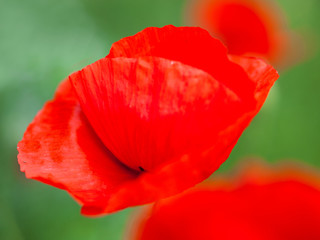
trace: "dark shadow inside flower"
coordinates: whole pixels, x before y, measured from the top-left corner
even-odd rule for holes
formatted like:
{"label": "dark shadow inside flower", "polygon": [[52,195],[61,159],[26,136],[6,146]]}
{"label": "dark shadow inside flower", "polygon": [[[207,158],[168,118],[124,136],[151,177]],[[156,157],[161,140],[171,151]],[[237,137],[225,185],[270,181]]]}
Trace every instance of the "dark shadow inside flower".
{"label": "dark shadow inside flower", "polygon": [[144,172],[146,170],[140,166],[138,168],[142,171],[140,172]]}

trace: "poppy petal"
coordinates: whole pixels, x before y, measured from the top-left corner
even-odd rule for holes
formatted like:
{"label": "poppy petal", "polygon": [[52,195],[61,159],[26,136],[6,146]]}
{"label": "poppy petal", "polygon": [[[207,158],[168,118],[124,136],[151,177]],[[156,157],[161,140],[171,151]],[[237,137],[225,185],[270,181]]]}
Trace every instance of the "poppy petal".
{"label": "poppy petal", "polygon": [[38,180],[43,182],[66,190],[82,204],[86,206],[94,206],[98,208],[105,205],[115,187],[121,183],[136,178],[137,174],[124,166],[106,149],[94,132],[88,122],[81,109],[75,94],[68,80],[66,80],[59,87],[53,100],[47,103],[44,107],[37,115],[24,134],[23,140],[19,142],[18,147],[19,152],[18,159],[21,167],[21,171],[25,172],[27,177]]}
{"label": "poppy petal", "polygon": [[[159,201],[152,208],[148,208],[135,217],[135,221],[129,232],[128,239],[152,240],[159,239],[257,239],[320,239],[319,225],[320,219],[320,209],[319,205],[320,197],[319,173],[315,174],[311,171],[306,171],[301,166],[285,165],[272,168],[260,166],[257,174],[252,167],[242,170],[237,177],[233,172],[232,177],[221,177],[215,181],[207,182],[182,194]],[[312,175],[314,182],[309,181]]]}
{"label": "poppy petal", "polygon": [[190,0],[190,6],[187,13],[190,20],[193,25],[197,25],[205,28],[212,34],[222,40],[228,48],[230,54],[242,55],[244,54],[263,57],[273,62],[278,62],[286,53],[287,47],[289,43],[289,38],[287,33],[283,14],[275,3],[271,1],[249,0],[202,0],[196,1]]}
{"label": "poppy petal", "polygon": [[[113,207],[119,209],[134,205],[141,205],[179,192],[202,181],[212,174],[228,156],[243,131],[263,104],[268,92],[278,75],[274,69],[259,59],[229,56],[231,60],[240,67],[247,71],[249,79],[255,86],[255,92],[251,97],[254,104],[249,104],[209,75],[202,71],[180,63],[158,58],[149,57],[134,59],[119,58],[109,59],[102,59],[78,72],[70,76],[80,100],[82,108],[97,133],[108,148],[119,160],[134,169],[144,171],[137,179],[124,183],[110,199],[110,206],[106,206],[105,212],[114,211]],[[123,199],[130,199],[129,203]]]}
{"label": "poppy petal", "polygon": [[[243,70],[238,66],[229,61],[227,57],[227,50],[223,44],[218,40],[214,38],[204,29],[193,27],[177,27],[170,25],[160,28],[153,27],[147,28],[133,36],[124,38],[112,45],[108,58],[122,57],[133,58],[145,56],[150,56],[159,57],[179,62],[202,70],[210,74],[220,82],[224,84],[233,91],[243,98],[252,94],[254,87]],[[234,79],[238,79],[236,82]]]}
{"label": "poppy petal", "polygon": [[153,170],[156,166],[173,158],[200,148],[205,149],[210,147],[215,136],[235,122],[249,107],[237,95],[206,73],[202,71],[180,63],[160,58],[144,57],[146,58],[130,59],[126,58],[102,59],[78,72],[70,76],[73,85],[78,95],[82,108],[98,135],[108,149],[121,161],[132,168],[137,170],[141,168],[147,171]]}
{"label": "poppy petal", "polygon": [[[96,62],[73,74],[58,88],[55,98],[46,104],[30,125],[18,146],[21,169],[27,176],[67,190],[83,205],[82,213],[88,215],[114,212],[123,208],[148,203],[180,192],[202,181],[212,174],[227,158],[241,134],[261,107],[274,81],[278,78],[278,74],[272,67],[257,59],[228,56],[223,45],[215,40],[205,31],[198,28],[179,28],[168,26],[163,28],[150,28],[115,45],[109,56]],[[170,37],[174,44],[170,46],[170,41],[161,35]],[[190,55],[184,52],[190,49]],[[160,46],[159,38],[164,46]],[[176,51],[172,56],[170,51]],[[179,40],[183,48],[179,47]]]}
{"label": "poppy petal", "polygon": [[274,82],[279,76],[278,72],[270,65],[258,58],[252,57],[242,57],[234,55],[228,55],[229,59],[234,63],[240,66],[245,71],[249,78],[255,85],[254,93],[254,97],[257,102],[259,106],[262,106],[267,96],[270,89],[274,83]]}

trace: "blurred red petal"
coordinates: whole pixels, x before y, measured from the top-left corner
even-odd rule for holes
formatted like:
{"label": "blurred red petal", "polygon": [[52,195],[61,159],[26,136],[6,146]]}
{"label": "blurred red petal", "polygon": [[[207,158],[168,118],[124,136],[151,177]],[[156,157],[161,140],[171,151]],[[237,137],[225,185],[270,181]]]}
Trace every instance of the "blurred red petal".
{"label": "blurred red petal", "polygon": [[285,26],[284,19],[284,15],[273,1],[251,0],[192,0],[188,10],[188,15],[192,24],[203,27],[215,36],[219,37],[226,45],[230,54],[235,54],[240,55],[245,54],[263,57],[274,63],[275,62],[279,63],[285,56],[289,44],[289,35]]}
{"label": "blurred red petal", "polygon": [[320,219],[320,196],[319,173],[316,182],[310,182],[310,172],[285,167],[280,169],[267,169],[260,166],[259,171],[263,177],[263,181],[259,181],[259,174],[256,178],[246,177],[252,175],[252,168],[241,172],[240,178],[227,179],[216,182],[209,182],[182,195],[160,201],[151,209],[141,213],[137,222],[132,223],[129,239],[151,240],[162,239],[233,239],[277,239],[281,240],[308,239],[320,239],[320,233],[319,225]]}

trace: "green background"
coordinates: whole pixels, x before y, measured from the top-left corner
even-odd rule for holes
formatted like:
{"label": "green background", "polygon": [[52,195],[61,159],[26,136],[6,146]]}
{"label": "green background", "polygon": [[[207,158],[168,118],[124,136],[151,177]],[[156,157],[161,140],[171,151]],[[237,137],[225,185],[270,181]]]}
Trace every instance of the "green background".
{"label": "green background", "polygon": [[[0,162],[0,239],[25,239],[36,240],[71,239],[86,240],[105,239],[109,240],[122,239],[127,218],[132,210],[128,209],[115,214],[96,219],[86,218],[80,215],[80,208],[66,192],[32,180],[27,180],[19,170],[16,157],[17,153],[16,144],[21,139],[25,129],[46,100],[51,99],[58,83],[72,72],[77,70],[106,55],[112,43],[125,36],[132,35],[148,26],[162,26],[168,24],[183,25],[184,10],[186,2],[182,0],[73,0],[58,1],[48,0],[14,0],[6,1],[2,0],[0,10]],[[320,54],[317,50],[320,31],[320,0],[279,0],[279,4],[287,15],[291,29],[303,32],[308,44],[310,52],[309,58],[298,65],[280,72],[280,77],[262,110],[242,136],[230,157],[219,171],[225,171],[246,156],[256,156],[272,162],[284,159],[294,159],[306,162],[312,166],[320,166],[320,113],[319,109],[320,99]]]}

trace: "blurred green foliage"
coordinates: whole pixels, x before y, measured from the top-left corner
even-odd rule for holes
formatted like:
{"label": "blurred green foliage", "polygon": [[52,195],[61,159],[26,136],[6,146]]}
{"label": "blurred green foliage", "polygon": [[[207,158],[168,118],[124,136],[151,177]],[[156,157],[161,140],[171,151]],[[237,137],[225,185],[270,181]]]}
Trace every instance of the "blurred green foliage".
{"label": "blurred green foliage", "polygon": [[[0,240],[28,239],[32,240],[69,239],[85,240],[106,239],[121,239],[130,210],[126,210],[103,218],[92,219],[81,216],[79,212],[80,208],[67,193],[41,183],[25,179],[24,174],[20,173],[16,158],[16,144],[21,139],[25,129],[46,100],[51,99],[58,83],[72,72],[106,55],[112,43],[125,36],[133,34],[148,26],[162,26],[167,24],[182,25],[185,4],[183,0],[67,0],[63,1],[19,0],[1,1],[0,16],[0,180]],[[311,55],[309,59],[296,66],[280,73],[280,77],[262,110],[242,136],[230,157],[219,171],[224,171],[246,156],[257,156],[270,161],[277,161],[283,159],[297,159],[315,166],[320,166],[320,113],[319,109],[320,97],[320,77],[319,73],[320,53],[312,49],[319,40],[320,4],[319,0],[278,0],[288,16],[290,27],[308,33],[310,43]]]}

